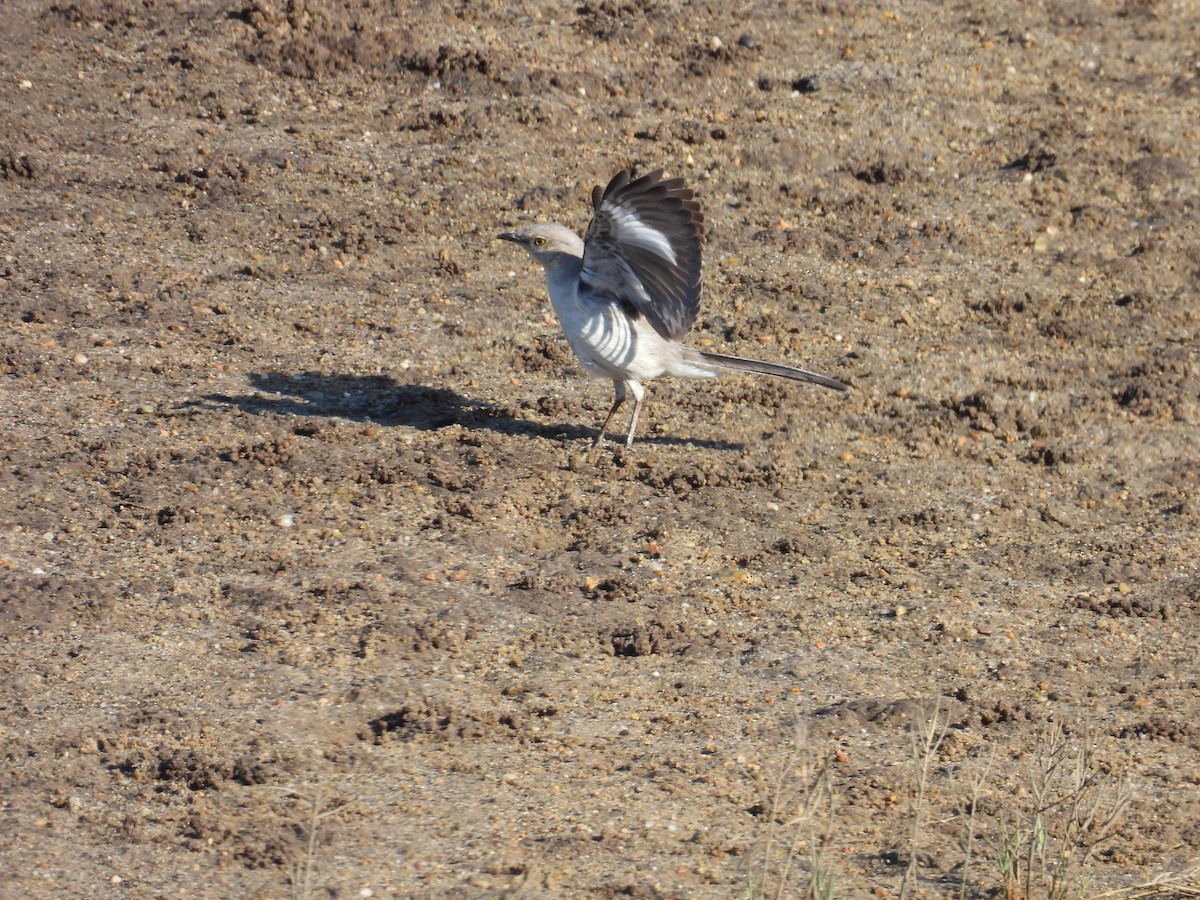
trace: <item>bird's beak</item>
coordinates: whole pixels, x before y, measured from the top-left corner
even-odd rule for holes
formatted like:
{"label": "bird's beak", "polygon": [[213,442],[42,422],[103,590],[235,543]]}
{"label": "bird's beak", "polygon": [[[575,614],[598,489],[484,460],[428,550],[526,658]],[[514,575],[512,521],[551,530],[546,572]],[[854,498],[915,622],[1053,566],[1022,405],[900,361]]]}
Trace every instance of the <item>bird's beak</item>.
{"label": "bird's beak", "polygon": [[522,242],[516,234],[512,233],[502,233],[496,236],[499,239],[515,243],[521,244]]}

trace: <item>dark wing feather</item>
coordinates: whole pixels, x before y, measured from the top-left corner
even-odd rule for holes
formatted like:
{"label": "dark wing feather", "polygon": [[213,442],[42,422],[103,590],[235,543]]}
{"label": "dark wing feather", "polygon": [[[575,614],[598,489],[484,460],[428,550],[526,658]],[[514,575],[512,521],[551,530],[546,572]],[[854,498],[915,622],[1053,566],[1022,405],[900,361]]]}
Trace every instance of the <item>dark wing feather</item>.
{"label": "dark wing feather", "polygon": [[702,288],[701,259],[704,220],[698,203],[681,178],[663,179],[661,169],[632,180],[629,170],[618,173],[602,191],[598,185],[592,192],[594,215],[586,234],[581,281],[584,289],[637,310],[665,338],[678,341],[690,330],[698,311]]}

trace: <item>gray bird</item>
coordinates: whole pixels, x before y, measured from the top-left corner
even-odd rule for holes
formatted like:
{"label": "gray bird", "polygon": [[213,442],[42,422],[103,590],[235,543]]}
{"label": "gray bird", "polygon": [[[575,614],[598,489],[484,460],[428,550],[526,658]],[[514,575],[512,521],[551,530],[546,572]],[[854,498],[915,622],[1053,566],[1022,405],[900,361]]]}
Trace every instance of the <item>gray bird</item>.
{"label": "gray bird", "polygon": [[681,342],[691,328],[698,311],[702,291],[701,260],[704,220],[698,203],[681,178],[663,179],[661,169],[633,179],[629,170],[619,172],[603,190],[597,185],[591,194],[594,214],[583,241],[568,227],[555,224],[530,225],[497,237],[521,245],[544,269],[551,303],[571,348],[585,371],[613,381],[616,397],[594,443],[599,444],[618,409],[631,394],[635,404],[625,444],[632,445],[645,393],[643,383],[662,375],[708,379],[730,369],[772,375],[844,390],[848,385],[827,376],[779,364],[719,354],[688,347]]}

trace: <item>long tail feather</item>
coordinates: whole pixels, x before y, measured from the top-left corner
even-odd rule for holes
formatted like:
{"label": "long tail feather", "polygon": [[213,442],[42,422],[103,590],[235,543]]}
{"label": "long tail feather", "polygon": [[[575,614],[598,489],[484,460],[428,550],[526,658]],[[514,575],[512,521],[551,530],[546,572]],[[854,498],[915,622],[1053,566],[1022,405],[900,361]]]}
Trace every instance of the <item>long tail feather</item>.
{"label": "long tail feather", "polygon": [[833,378],[805,370],[774,363],[708,352],[701,350],[697,353],[704,361],[725,368],[775,376],[812,383],[838,390],[847,390],[849,386],[842,382]]}

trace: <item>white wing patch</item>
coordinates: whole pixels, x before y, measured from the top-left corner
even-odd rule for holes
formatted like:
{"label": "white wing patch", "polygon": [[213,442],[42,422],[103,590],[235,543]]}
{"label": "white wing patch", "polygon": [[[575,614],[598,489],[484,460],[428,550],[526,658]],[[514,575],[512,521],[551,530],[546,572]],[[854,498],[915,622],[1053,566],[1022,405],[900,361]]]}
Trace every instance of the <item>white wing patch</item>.
{"label": "white wing patch", "polygon": [[616,235],[619,242],[638,246],[650,251],[666,260],[673,266],[677,265],[676,254],[665,234],[645,224],[631,211],[620,206],[616,206],[604,211],[609,214],[616,227]]}
{"label": "white wing patch", "polygon": [[629,366],[634,354],[634,336],[631,321],[624,315],[615,315],[610,307],[607,315],[596,315],[588,322],[583,334],[584,339],[596,359],[619,371]]}

